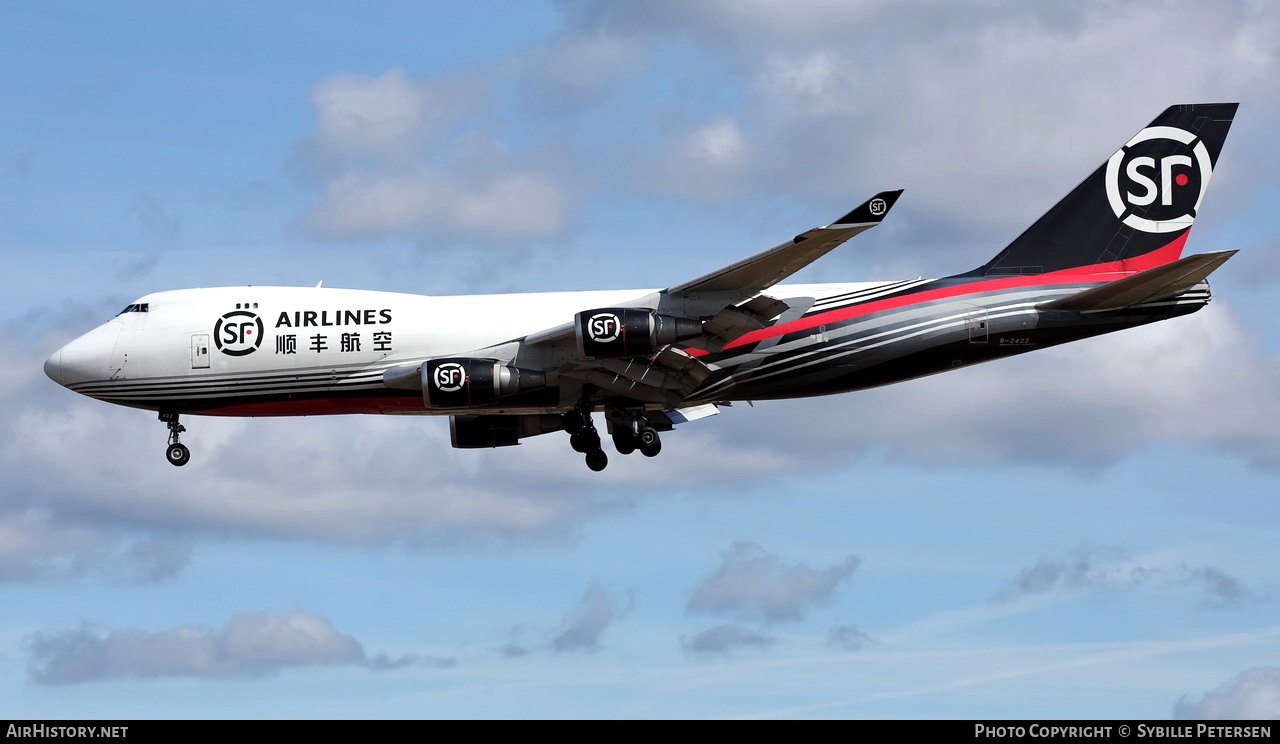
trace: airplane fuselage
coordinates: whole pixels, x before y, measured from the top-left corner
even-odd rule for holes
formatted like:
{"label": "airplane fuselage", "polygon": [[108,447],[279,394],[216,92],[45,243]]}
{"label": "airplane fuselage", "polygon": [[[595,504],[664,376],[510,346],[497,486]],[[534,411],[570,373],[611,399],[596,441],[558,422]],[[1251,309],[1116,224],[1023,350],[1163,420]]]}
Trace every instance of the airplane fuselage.
{"label": "airplane fuselage", "polygon": [[[262,416],[362,413],[454,414],[458,411],[427,408],[420,392],[386,387],[383,377],[388,370],[473,348],[491,346],[553,326],[583,307],[608,307],[657,290],[625,290],[462,296],[429,296],[345,289],[247,286],[158,292],[139,299],[125,312],[63,347],[45,365],[49,375],[72,390],[112,403],[152,410],[209,415]],[[833,394],[879,386],[1191,312],[1208,302],[1207,284],[1172,301],[1091,316],[1038,311],[1036,305],[1098,284],[1094,274],[962,282],[941,280],[776,286],[775,295],[793,307],[764,329],[747,334],[717,353],[694,352],[713,372],[689,398],[690,404]],[[475,408],[473,412],[520,414],[563,412],[572,406],[554,396],[534,393]]]}

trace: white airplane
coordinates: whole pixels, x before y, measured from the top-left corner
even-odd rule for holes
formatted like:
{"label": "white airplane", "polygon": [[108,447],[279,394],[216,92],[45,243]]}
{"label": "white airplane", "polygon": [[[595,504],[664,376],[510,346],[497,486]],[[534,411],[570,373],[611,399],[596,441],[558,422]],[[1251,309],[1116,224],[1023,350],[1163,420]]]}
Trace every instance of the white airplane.
{"label": "white airplane", "polygon": [[593,471],[608,465],[592,413],[602,411],[617,452],[655,456],[662,447],[659,433],[738,401],[826,395],[883,385],[1194,312],[1210,301],[1206,277],[1236,251],[1180,256],[1238,104],[1177,105],[1166,110],[984,267],[942,279],[829,284],[778,283],[883,219],[903,192],[883,191],[828,226],[811,229],[742,261],[665,289],[437,297],[359,290],[254,286],[157,292],[136,300],[113,319],[62,347],[44,365],[49,378],[79,393],[112,403],[156,411],[170,429],[167,459],[180,467],[190,460],[179,415],[274,416],[365,413],[449,415],[454,448],[515,446],[523,438],[564,430]]}

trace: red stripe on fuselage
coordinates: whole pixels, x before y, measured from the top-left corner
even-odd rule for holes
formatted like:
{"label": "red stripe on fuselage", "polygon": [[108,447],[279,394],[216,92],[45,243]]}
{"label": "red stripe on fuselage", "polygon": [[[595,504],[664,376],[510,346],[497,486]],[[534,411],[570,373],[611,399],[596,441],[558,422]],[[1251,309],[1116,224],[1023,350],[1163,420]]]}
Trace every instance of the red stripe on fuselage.
{"label": "red stripe on fuselage", "polygon": [[[840,308],[747,333],[723,347],[729,349],[855,317],[914,304],[989,291],[1029,286],[1080,282],[1091,283],[1108,282],[1176,260],[1180,257],[1189,232],[1189,227],[1182,235],[1163,247],[1133,258],[1032,275],[983,280],[942,288],[917,292]],[[703,356],[710,352],[698,349],[685,349],[691,356]]]}

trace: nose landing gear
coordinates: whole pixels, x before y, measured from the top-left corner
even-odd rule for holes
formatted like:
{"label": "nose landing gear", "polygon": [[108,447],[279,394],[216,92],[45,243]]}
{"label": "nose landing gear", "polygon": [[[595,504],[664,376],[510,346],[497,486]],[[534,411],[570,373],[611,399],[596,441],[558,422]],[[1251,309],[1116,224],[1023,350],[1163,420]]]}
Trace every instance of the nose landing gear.
{"label": "nose landing gear", "polygon": [[179,441],[181,433],[186,431],[186,427],[179,423],[179,415],[175,412],[159,412],[159,419],[167,424],[169,432],[169,442],[166,449],[166,459],[175,466],[185,466],[190,460],[190,450]]}

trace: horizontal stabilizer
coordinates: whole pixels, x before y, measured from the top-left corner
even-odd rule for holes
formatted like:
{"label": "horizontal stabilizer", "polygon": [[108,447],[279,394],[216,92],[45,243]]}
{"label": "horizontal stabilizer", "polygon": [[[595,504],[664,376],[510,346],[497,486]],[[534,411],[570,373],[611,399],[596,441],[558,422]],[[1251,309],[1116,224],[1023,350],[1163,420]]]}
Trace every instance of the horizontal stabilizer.
{"label": "horizontal stabilizer", "polygon": [[1118,309],[1175,297],[1199,283],[1238,251],[1230,250],[1193,255],[1063,298],[1040,304],[1036,309],[1048,311],[1064,311],[1093,312]]}

